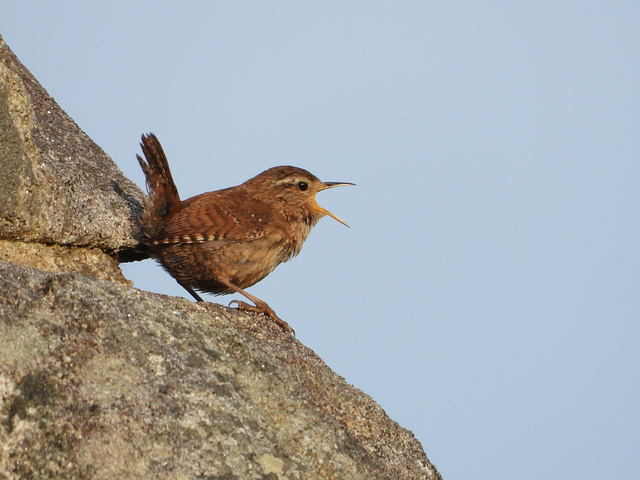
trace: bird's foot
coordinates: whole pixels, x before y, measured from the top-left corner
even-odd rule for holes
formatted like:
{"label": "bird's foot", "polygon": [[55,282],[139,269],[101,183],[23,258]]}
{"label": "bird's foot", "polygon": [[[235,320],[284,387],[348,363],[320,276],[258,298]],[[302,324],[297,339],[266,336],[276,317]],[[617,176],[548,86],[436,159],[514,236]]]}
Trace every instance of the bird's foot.
{"label": "bird's foot", "polygon": [[288,323],[278,317],[274,311],[264,302],[256,302],[255,306],[242,301],[234,300],[230,302],[229,306],[236,304],[238,309],[241,310],[253,312],[265,315],[265,316],[269,317],[279,326],[285,331],[295,336],[295,332],[288,324]]}

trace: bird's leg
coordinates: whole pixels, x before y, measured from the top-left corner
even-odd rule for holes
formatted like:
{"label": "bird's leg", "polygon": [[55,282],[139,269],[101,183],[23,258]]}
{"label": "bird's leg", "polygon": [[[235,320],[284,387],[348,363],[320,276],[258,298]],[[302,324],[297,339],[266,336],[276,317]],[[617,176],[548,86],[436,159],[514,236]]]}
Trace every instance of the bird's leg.
{"label": "bird's leg", "polygon": [[[238,309],[263,314],[269,317],[279,326],[285,331],[294,335],[295,337],[295,332],[286,322],[279,318],[275,312],[271,309],[267,303],[250,294],[242,289],[225,280],[218,280],[229,288],[241,294],[253,302],[255,306],[249,304],[238,300],[234,300],[228,305],[236,304],[238,305]],[[189,293],[190,293],[197,302],[203,302],[204,300],[190,287],[180,282],[177,282]]]}
{"label": "bird's leg", "polygon": [[190,287],[178,281],[179,285],[183,287],[186,291],[192,295],[197,302],[203,302],[204,300]]}
{"label": "bird's leg", "polygon": [[284,321],[277,316],[275,312],[271,309],[267,303],[250,294],[242,289],[236,286],[227,280],[223,280],[219,279],[219,281],[229,288],[251,300],[255,305],[255,307],[245,302],[234,300],[228,305],[237,304],[238,309],[248,311],[264,314],[269,317],[279,326],[285,331],[294,335],[295,337],[295,331]]}

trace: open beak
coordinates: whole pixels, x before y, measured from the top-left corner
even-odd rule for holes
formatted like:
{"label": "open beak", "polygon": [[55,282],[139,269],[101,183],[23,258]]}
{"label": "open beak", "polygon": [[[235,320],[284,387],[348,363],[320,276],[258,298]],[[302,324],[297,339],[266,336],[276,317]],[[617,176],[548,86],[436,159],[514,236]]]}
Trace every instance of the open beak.
{"label": "open beak", "polygon": [[[323,182],[323,186],[317,191],[320,191],[336,187],[350,185],[355,186],[355,183],[343,182]],[[350,226],[347,224],[338,217],[329,211],[319,206],[316,201],[316,205],[319,211],[325,215],[329,216],[340,223],[348,227]]]}

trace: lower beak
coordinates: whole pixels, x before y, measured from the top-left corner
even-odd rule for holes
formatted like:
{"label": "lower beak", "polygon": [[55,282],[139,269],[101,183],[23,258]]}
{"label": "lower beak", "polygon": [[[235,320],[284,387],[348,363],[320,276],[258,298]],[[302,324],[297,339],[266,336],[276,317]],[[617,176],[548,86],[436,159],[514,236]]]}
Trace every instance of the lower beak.
{"label": "lower beak", "polygon": [[[319,191],[341,186],[346,186],[350,185],[355,186],[355,183],[341,182],[324,182],[323,187],[318,190]],[[316,201],[316,205],[319,211],[325,215],[329,216],[340,223],[348,227],[350,226],[340,219],[340,218],[329,211],[319,206]]]}

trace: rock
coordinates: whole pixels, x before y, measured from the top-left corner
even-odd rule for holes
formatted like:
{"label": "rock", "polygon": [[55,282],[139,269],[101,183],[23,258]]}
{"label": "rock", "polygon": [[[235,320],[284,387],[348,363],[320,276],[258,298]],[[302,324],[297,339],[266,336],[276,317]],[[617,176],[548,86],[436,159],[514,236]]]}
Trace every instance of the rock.
{"label": "rock", "polygon": [[115,255],[134,251],[140,234],[136,224],[141,193],[55,103],[12,54],[0,38],[0,161],[5,174],[0,181],[0,298],[0,479],[47,478],[111,479],[115,478],[300,479],[441,479],[412,433],[396,424],[369,396],[348,384],[308,348],[263,317],[205,302],[199,303],[140,291],[131,287],[119,271]]}
{"label": "rock", "polygon": [[[118,252],[132,249],[139,243],[140,231],[135,220],[141,209],[142,191],[125,177],[114,163],[68,116],[19,61],[0,36],[0,163],[3,175],[0,184],[0,238],[44,245],[56,245],[72,250],[89,247],[94,255],[114,257]],[[66,255],[50,252],[59,258],[55,261],[45,260],[50,266],[64,262]],[[122,276],[116,262],[112,262],[112,276]],[[39,253],[33,258],[49,256],[46,249],[37,247]],[[111,262],[106,258],[97,262],[102,266]],[[69,258],[78,257],[71,251]]]}
{"label": "rock", "polygon": [[440,478],[413,435],[393,422],[371,398],[348,384],[311,351],[267,319],[209,303],[197,304],[186,300],[147,293],[112,282],[75,274],[57,274],[0,262],[0,291],[9,293],[0,297],[0,477],[13,478],[236,478],[393,479]]}

